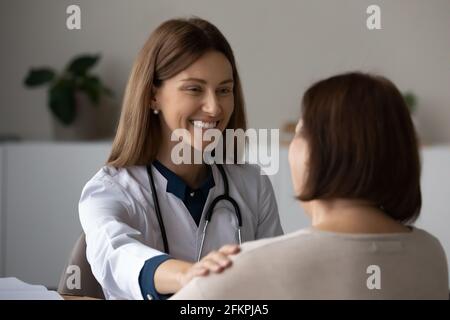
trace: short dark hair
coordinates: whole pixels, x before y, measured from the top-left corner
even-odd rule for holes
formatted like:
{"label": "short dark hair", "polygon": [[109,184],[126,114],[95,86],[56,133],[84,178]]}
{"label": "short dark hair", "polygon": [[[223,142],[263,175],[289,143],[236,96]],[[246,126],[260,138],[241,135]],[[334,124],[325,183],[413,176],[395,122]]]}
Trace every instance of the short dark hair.
{"label": "short dark hair", "polygon": [[367,200],[374,203],[395,220],[404,223],[415,221],[419,215],[421,206],[420,171],[420,162],[417,136],[406,104],[402,95],[392,82],[381,76],[353,72],[334,76],[316,83],[305,92],[302,102],[302,115],[303,125],[300,133],[305,139],[309,148],[308,170],[302,194],[297,197],[304,202],[316,199],[346,198]]}

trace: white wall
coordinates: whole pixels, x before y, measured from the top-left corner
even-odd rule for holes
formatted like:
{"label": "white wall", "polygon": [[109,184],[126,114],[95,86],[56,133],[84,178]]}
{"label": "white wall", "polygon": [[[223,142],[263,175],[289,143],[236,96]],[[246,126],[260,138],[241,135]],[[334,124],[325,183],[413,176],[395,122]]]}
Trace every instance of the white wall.
{"label": "white wall", "polygon": [[[428,142],[450,142],[450,69],[449,64],[450,42],[450,0],[338,0],[295,0],[273,1],[269,0],[223,1],[199,0],[117,0],[71,1],[44,0],[36,1],[17,0],[0,2],[0,34],[2,41],[0,82],[0,134],[17,134],[26,139],[41,140],[51,139],[51,124],[44,90],[25,90],[22,86],[23,77],[31,66],[47,65],[60,68],[75,54],[90,52],[101,52],[103,58],[97,70],[117,95],[116,109],[118,108],[133,59],[151,31],[164,20],[176,16],[198,15],[216,24],[228,38],[235,52],[243,81],[251,127],[275,128],[298,116],[299,100],[304,90],[311,82],[338,72],[358,69],[385,74],[398,84],[401,90],[413,89],[420,98],[419,115],[423,139]],[[81,8],[82,30],[70,31],[65,28],[66,8],[69,4],[79,4]],[[382,30],[370,31],[365,27],[366,7],[371,4],[381,5]]]}
{"label": "white wall", "polygon": [[2,231],[0,241],[2,250],[0,258],[3,265],[0,276],[12,276],[31,283],[41,284],[55,288],[74,244],[82,231],[78,215],[78,203],[82,189],[86,183],[104,164],[110,151],[111,142],[91,143],[37,143],[0,144],[0,157],[3,153],[4,168],[0,173],[3,189],[0,195],[3,199]]}

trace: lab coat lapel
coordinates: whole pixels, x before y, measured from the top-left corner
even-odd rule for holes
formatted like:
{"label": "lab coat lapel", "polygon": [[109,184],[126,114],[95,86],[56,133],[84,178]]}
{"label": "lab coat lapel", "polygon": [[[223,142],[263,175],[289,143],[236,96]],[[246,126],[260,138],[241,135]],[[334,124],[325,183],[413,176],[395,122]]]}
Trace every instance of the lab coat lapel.
{"label": "lab coat lapel", "polygon": [[[192,251],[184,249],[184,243],[191,243],[195,240],[197,229],[197,227],[183,201],[173,194],[167,192],[167,180],[156,168],[152,167],[155,179],[155,186],[157,193],[162,216],[166,231],[169,245],[170,253],[176,256],[180,254],[187,254],[191,259],[193,252],[188,253],[187,251]],[[155,226],[159,229],[159,225],[157,221]]]}

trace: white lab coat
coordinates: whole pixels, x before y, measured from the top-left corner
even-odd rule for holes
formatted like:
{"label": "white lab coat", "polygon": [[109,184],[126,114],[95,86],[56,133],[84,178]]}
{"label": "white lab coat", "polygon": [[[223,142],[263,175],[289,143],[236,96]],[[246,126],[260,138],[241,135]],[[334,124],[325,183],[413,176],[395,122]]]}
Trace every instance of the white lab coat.
{"label": "white lab coat", "polygon": [[[81,225],[86,235],[87,249],[87,257],[95,277],[102,286],[106,299],[142,299],[138,278],[145,261],[155,256],[163,254],[164,248],[159,225],[155,212],[148,175],[145,166],[135,166],[117,169],[106,165],[85,185],[82,192],[79,207]],[[282,231],[276,202],[272,186],[267,176],[260,174],[260,168],[254,165],[244,164],[242,165],[224,165],[229,184],[229,192],[239,205],[242,216],[243,224],[241,231],[242,242],[281,235]],[[205,211],[213,199],[224,193],[224,183],[217,166],[211,166],[215,185],[210,190],[198,228],[181,199],[166,191],[167,180],[152,166],[157,194],[166,231],[171,256],[180,260],[196,261],[203,229]],[[222,201],[217,204],[208,227],[202,255],[230,243],[237,243],[237,219],[230,203]]]}

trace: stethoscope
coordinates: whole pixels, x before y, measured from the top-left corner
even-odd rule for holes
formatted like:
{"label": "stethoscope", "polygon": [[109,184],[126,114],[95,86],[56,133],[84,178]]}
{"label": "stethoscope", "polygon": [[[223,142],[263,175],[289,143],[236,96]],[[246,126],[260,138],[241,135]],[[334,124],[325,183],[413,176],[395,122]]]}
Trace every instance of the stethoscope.
{"label": "stethoscope", "polygon": [[[213,215],[214,209],[218,202],[223,200],[231,203],[234,208],[235,214],[237,218],[238,222],[238,242],[241,246],[241,236],[242,218],[239,206],[233,198],[229,196],[229,189],[228,180],[224,169],[221,164],[216,164],[217,168],[218,168],[224,182],[224,194],[220,195],[213,199],[206,212],[205,221],[202,233],[202,237],[200,247],[197,258],[199,262],[202,252],[206,235],[207,227]],[[155,186],[151,165],[147,165],[147,170],[150,182],[153,200],[155,209],[163,240],[164,247],[164,251],[169,255],[169,247],[165,228],[161,213]]]}

